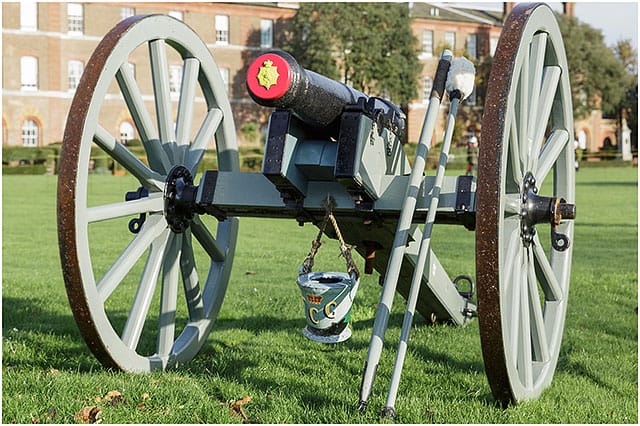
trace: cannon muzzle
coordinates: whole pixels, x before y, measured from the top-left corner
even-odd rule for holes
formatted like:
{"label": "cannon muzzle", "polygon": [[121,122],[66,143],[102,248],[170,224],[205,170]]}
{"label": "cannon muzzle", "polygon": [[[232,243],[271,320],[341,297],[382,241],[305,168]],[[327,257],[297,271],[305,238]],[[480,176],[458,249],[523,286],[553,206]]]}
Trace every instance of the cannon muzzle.
{"label": "cannon muzzle", "polygon": [[263,106],[290,110],[295,116],[312,127],[323,128],[329,127],[339,118],[346,106],[358,104],[367,105],[370,111],[379,110],[387,117],[392,117],[391,121],[395,131],[400,134],[404,129],[406,120],[403,112],[397,106],[386,100],[371,97],[344,84],[304,68],[299,64],[293,56],[283,51],[271,51],[261,55],[253,61],[249,67],[247,75],[247,86],[249,94],[255,102]]}

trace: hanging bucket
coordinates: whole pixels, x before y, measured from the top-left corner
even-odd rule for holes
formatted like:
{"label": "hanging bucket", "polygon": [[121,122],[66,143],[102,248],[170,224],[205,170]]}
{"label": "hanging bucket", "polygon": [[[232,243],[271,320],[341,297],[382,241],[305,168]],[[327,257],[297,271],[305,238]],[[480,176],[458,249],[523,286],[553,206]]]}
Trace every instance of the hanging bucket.
{"label": "hanging bucket", "polygon": [[298,275],[297,284],[303,296],[307,326],[303,331],[304,336],[312,340],[324,343],[337,343],[347,340],[351,335],[349,324],[352,306],[358,286],[359,280],[355,271],[350,274],[337,272],[312,272]]}
{"label": "hanging bucket", "polygon": [[[317,237],[312,243],[311,251],[299,269],[297,284],[302,294],[304,303],[307,326],[303,330],[303,335],[311,340],[323,343],[337,343],[347,340],[351,335],[349,324],[352,306],[359,284],[359,272],[351,256],[350,248],[345,243],[333,215],[328,211],[323,224]],[[340,242],[342,255],[346,259],[347,273],[335,272],[312,272],[315,255],[321,244],[320,240],[328,221],[331,221]]]}

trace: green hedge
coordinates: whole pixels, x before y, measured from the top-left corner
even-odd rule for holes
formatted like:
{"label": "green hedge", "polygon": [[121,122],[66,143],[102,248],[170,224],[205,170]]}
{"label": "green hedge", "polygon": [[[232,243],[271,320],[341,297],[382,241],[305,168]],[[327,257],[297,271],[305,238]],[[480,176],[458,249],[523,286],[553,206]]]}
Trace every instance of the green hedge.
{"label": "green hedge", "polygon": [[47,169],[46,165],[42,164],[38,164],[36,165],[26,165],[12,166],[2,165],[2,171],[3,175],[42,175],[46,173]]}

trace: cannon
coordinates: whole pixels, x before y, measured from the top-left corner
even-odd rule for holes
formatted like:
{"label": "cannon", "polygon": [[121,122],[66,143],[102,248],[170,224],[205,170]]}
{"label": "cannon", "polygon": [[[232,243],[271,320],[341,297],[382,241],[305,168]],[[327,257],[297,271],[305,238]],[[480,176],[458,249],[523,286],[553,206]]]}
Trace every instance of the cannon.
{"label": "cannon", "polygon": [[[204,42],[183,22],[163,15],[134,16],[119,23],[101,41],[88,62],[72,103],[64,135],[57,195],[58,233],[64,281],[73,314],[86,344],[103,365],[131,372],[161,371],[189,361],[198,353],[214,326],[229,283],[241,216],[266,217],[313,224],[365,258],[364,273],[377,270],[384,279],[358,400],[361,411],[367,407],[381,353],[390,309],[396,292],[407,300],[407,310],[384,414],[391,418],[414,312],[428,318],[461,326],[478,316],[483,357],[489,384],[496,400],[506,403],[537,398],[551,383],[559,355],[568,300],[575,215],[573,119],[567,62],[560,33],[551,8],[541,4],[518,4],[507,19],[494,57],[484,109],[477,176],[444,176],[456,112],[468,89],[447,86],[454,61],[449,50],[442,53],[415,158],[411,164],[402,146],[407,117],[388,100],[372,97],[300,67],[291,55],[276,51],[263,53],[248,69],[248,90],[257,103],[277,108],[271,113],[261,173],[241,172],[232,110],[216,63]],[[434,223],[460,224],[476,234],[476,277],[449,277],[429,244]],[[92,147],[99,149],[135,178],[137,186],[109,195],[88,174]],[[107,99],[119,99],[132,118],[145,150],[142,159],[108,131],[103,116],[111,107]],[[424,175],[425,163],[441,101],[448,95],[451,101],[439,166],[435,176]],[[119,222],[128,233],[112,264],[105,267],[101,249],[106,239],[98,224]],[[154,105],[149,109],[129,62],[132,56],[149,61]],[[181,60],[183,77],[175,113],[169,86],[168,57]],[[202,171],[204,152],[213,139],[217,167]],[[111,309],[125,290],[133,294],[128,313]],[[141,347],[142,334],[154,334],[155,347]],[[187,321],[181,329],[176,326],[176,310],[186,311]],[[152,298],[159,292],[159,315],[149,315]],[[466,291],[457,287],[461,279],[469,281]],[[326,226],[329,217],[343,230]],[[206,254],[203,263],[195,252]]]}

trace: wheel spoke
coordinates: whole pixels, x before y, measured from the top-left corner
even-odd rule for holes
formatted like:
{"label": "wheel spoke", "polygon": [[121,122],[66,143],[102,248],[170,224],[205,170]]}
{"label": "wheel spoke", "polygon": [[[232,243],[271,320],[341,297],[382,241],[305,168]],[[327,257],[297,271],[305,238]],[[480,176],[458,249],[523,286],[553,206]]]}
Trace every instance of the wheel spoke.
{"label": "wheel spoke", "polygon": [[[517,122],[512,122],[512,126],[517,125],[517,139],[520,143],[515,147],[511,147],[513,157],[512,161],[519,160],[517,170],[520,170],[520,173],[516,175],[517,183],[521,185],[523,174],[521,168],[527,164],[526,159],[527,151],[526,147],[528,143],[528,126],[530,101],[529,60],[529,55],[523,55],[523,62],[521,67],[519,85],[519,108],[515,109],[514,113],[519,115]],[[516,166],[512,169],[516,173]]]}
{"label": "wheel spoke", "polygon": [[190,321],[198,321],[204,317],[204,309],[201,291],[199,284],[199,279],[192,245],[190,232],[188,230],[183,239],[180,265],[189,315]]}
{"label": "wheel spoke", "polygon": [[120,143],[105,129],[98,124],[93,140],[95,143],[134,176],[135,176],[142,185],[148,189],[155,189],[158,191],[162,191],[164,187],[162,176],[158,173],[149,169],[146,165],[135,156],[130,150]]}
{"label": "wheel spoke", "polygon": [[569,133],[563,129],[557,129],[552,132],[544,146],[539,157],[537,168],[534,176],[536,177],[537,185],[540,187],[557,160],[569,141]]}
{"label": "wheel spoke", "polygon": [[564,299],[564,293],[540,242],[538,235],[535,235],[532,246],[538,278],[544,294],[547,301],[560,301]]}
{"label": "wheel spoke", "polygon": [[131,349],[136,350],[153,297],[162,264],[162,259],[167,243],[169,235],[169,229],[165,229],[162,233],[151,245],[150,251],[131,308],[121,336],[123,343]]}
{"label": "wheel spoke", "polygon": [[517,187],[520,187],[522,183],[522,179],[524,175],[522,171],[522,162],[520,145],[521,141],[526,141],[526,139],[520,139],[517,127],[516,120],[512,118],[510,128],[509,151],[510,164],[514,181]]}
{"label": "wheel spoke", "polygon": [[147,109],[138,85],[128,63],[124,63],[120,67],[116,74],[116,79],[133,120],[142,141],[158,140],[158,137]]}
{"label": "wheel spoke", "polygon": [[165,148],[173,156],[174,164],[176,159],[175,145],[176,137],[173,123],[172,104],[170,93],[169,82],[168,64],[165,41],[160,39],[149,42],[151,69],[154,93],[159,136],[162,143]]}
{"label": "wheel spoke", "polygon": [[[522,285],[519,303],[521,304],[520,323],[520,333],[521,337],[520,342],[518,363],[523,383],[526,388],[531,388],[533,385],[533,366],[532,362],[531,333],[529,306],[529,292],[527,291],[528,275],[529,268],[527,254],[523,252],[522,256],[522,272],[520,284]],[[522,246],[522,251],[527,250]]]}
{"label": "wheel spoke", "polygon": [[191,134],[191,125],[193,120],[195,95],[198,80],[198,76],[200,65],[198,60],[194,58],[187,58],[184,62],[180,95],[178,106],[176,125],[176,133],[180,162],[185,163],[186,147],[189,143]]}
{"label": "wheel spoke", "polygon": [[532,171],[537,169],[537,163],[546,129],[548,124],[552,108],[555,101],[555,97],[562,69],[558,66],[549,66],[544,68],[543,82],[540,96],[540,100],[533,135],[529,160],[529,166],[528,170]]}
{"label": "wheel spoke", "polygon": [[519,215],[521,211],[521,198],[520,194],[504,194],[505,208],[505,216],[508,217],[515,215]]}
{"label": "wheel spoke", "polygon": [[150,245],[161,233],[167,226],[163,216],[159,215],[153,215],[145,221],[140,231],[125,249],[97,284],[97,290],[102,302],[106,301]]}
{"label": "wheel spoke", "polygon": [[[528,73],[529,82],[528,89],[529,97],[527,111],[528,111],[527,126],[527,135],[529,142],[529,147],[534,138],[533,132],[537,125],[537,115],[542,83],[544,62],[546,50],[547,34],[543,32],[535,34],[530,45]],[[531,158],[531,150],[528,154],[529,161]],[[523,164],[527,165],[528,161]]]}
{"label": "wheel spoke", "polygon": [[187,167],[190,171],[192,175],[195,175],[201,160],[210,142],[222,121],[223,115],[221,110],[217,108],[214,108],[209,110],[189,150],[188,156]]}
{"label": "wheel spoke", "polygon": [[535,269],[533,250],[529,249],[527,251],[529,260],[528,275],[528,286],[531,317],[531,332],[533,353],[536,361],[545,362],[549,360],[549,350],[547,337],[544,322],[541,302],[539,295]]}
{"label": "wheel spoke", "polygon": [[522,248],[518,245],[515,251],[515,255],[513,259],[513,270],[510,277],[506,278],[510,284],[511,295],[510,306],[510,319],[509,323],[510,329],[510,344],[513,363],[517,366],[520,349],[519,341],[523,336],[520,330],[521,319],[520,308],[520,294],[523,286],[522,279]]}
{"label": "wheel spoke", "polygon": [[223,262],[226,258],[226,250],[218,244],[216,240],[198,216],[195,216],[191,226],[192,233],[212,260],[216,262]]}
{"label": "wheel spoke", "polygon": [[164,257],[159,322],[157,349],[157,354],[161,356],[170,355],[175,337],[175,322],[177,306],[177,299],[179,275],[179,262],[182,243],[182,234],[171,233]]}
{"label": "wheel spoke", "polygon": [[133,120],[144,146],[151,169],[161,173],[167,173],[171,168],[169,159],[158,143],[158,136],[146,106],[139,88],[132,72],[127,64],[123,64],[116,73],[116,77],[118,84]]}
{"label": "wheel spoke", "polygon": [[122,202],[87,208],[87,222],[90,223],[145,213],[155,213],[162,212],[164,208],[164,201],[162,192],[151,193],[148,197],[146,197],[136,200]]}

